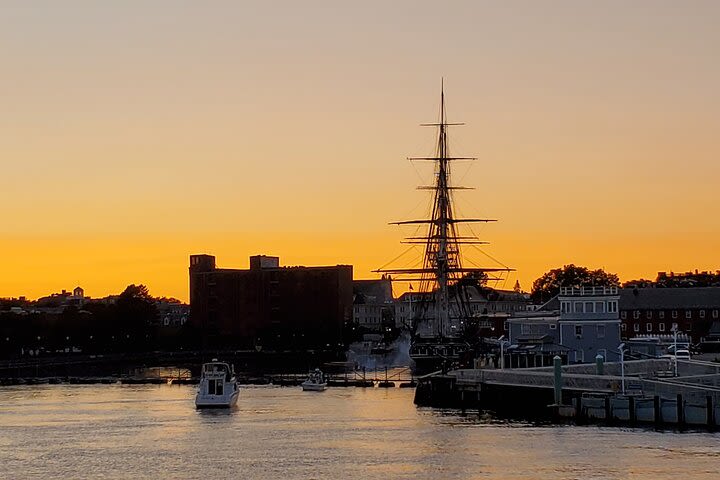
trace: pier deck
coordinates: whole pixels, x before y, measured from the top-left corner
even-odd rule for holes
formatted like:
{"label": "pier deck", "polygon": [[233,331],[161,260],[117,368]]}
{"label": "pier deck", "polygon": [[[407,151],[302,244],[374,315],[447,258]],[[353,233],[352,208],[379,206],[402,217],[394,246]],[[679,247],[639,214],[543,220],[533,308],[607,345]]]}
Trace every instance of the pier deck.
{"label": "pier deck", "polygon": [[417,405],[447,408],[490,410],[502,416],[536,420],[574,420],[580,422],[591,421],[667,424],[681,426],[692,425],[716,428],[720,415],[720,364],[687,360],[678,360],[676,377],[674,363],[668,359],[625,361],[623,377],[620,363],[604,363],[603,374],[597,374],[595,364],[568,365],[561,368],[560,403],[556,405],[554,367],[523,369],[462,369],[420,378],[415,399]]}

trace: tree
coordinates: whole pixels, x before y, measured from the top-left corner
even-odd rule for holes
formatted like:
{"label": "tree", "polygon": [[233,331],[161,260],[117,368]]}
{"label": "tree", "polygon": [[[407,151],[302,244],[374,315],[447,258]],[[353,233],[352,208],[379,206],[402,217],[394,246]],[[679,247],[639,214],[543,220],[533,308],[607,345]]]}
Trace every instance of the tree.
{"label": "tree", "polygon": [[656,283],[651,280],[645,279],[641,279],[633,280],[623,283],[622,286],[624,288],[654,288]]}
{"label": "tree", "polygon": [[458,280],[457,284],[464,286],[471,286],[475,287],[479,289],[485,286],[488,281],[488,277],[487,273],[480,271],[470,272],[464,274],[462,278]]}
{"label": "tree", "polygon": [[601,269],[593,270],[571,264],[559,268],[550,270],[534,281],[531,296],[532,301],[536,303],[542,303],[549,300],[559,293],[561,287],[604,286],[620,286],[619,277],[615,274],[608,273]]}
{"label": "tree", "polygon": [[125,338],[132,341],[136,349],[139,345],[138,339],[143,342],[148,334],[150,325],[158,318],[158,312],[154,298],[150,295],[147,287],[143,285],[137,285],[131,284],[119,295],[115,305],[117,317],[121,331],[125,334]]}

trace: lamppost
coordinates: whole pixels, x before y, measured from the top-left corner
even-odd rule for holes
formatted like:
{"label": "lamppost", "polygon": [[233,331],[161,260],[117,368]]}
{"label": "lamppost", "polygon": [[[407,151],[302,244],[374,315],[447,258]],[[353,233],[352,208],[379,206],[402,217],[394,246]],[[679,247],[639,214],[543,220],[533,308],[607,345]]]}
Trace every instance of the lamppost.
{"label": "lamppost", "polygon": [[40,346],[41,336],[37,336],[38,345],[38,349],[36,351],[36,377],[39,377],[39,360]]}
{"label": "lamppost", "polygon": [[620,356],[621,372],[621,377],[622,393],[625,394],[625,382],[624,361],[624,348],[625,344],[621,343],[618,348]]}
{"label": "lamppost", "polygon": [[504,338],[506,336],[502,335],[498,338],[498,342],[500,343],[500,368],[504,370],[504,348],[505,342]]}
{"label": "lamppost", "polygon": [[673,333],[673,352],[674,376],[677,377],[678,375],[677,351],[677,338],[678,330],[677,325],[674,325],[672,329]]}

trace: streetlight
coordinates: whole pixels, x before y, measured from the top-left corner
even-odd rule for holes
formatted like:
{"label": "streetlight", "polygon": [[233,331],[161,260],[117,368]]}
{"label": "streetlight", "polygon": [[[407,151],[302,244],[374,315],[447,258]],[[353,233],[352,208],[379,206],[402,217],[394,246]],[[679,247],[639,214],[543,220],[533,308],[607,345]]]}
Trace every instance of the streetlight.
{"label": "streetlight", "polygon": [[621,376],[622,390],[623,396],[625,393],[625,382],[624,361],[624,348],[625,344],[621,343],[618,348],[620,356],[621,370]]}
{"label": "streetlight", "polygon": [[502,335],[498,338],[498,342],[500,343],[500,368],[504,370],[504,346],[505,342],[504,338],[506,336]]}
{"label": "streetlight", "polygon": [[677,339],[678,329],[676,324],[674,324],[672,329],[673,333],[673,339],[674,369],[674,376],[677,377],[678,375],[677,351]]}

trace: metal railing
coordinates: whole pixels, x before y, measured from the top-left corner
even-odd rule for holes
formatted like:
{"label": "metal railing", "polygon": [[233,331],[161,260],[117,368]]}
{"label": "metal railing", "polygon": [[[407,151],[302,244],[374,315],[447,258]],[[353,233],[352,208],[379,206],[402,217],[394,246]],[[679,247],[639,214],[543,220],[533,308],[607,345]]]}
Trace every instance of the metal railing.
{"label": "metal railing", "polygon": [[612,286],[586,286],[582,287],[560,287],[560,296],[587,296],[610,295],[618,295],[618,287]]}
{"label": "metal railing", "polygon": [[[527,371],[515,370],[471,370],[456,370],[449,374],[455,376],[457,386],[471,386],[483,383],[514,386],[524,386],[546,388],[553,388],[554,382],[554,376],[552,372]],[[589,390],[601,392],[615,392],[621,389],[622,377],[610,375],[564,374],[562,376],[562,385],[563,389],[581,390],[585,391]],[[627,376],[626,381],[631,379]]]}
{"label": "metal railing", "polygon": [[708,396],[713,397],[713,403],[717,404],[720,400],[720,388],[711,386],[693,385],[668,379],[660,380],[640,379],[642,390],[644,395],[655,395],[666,398],[676,398],[677,395],[682,395],[683,399],[687,401],[699,404],[703,404]]}

